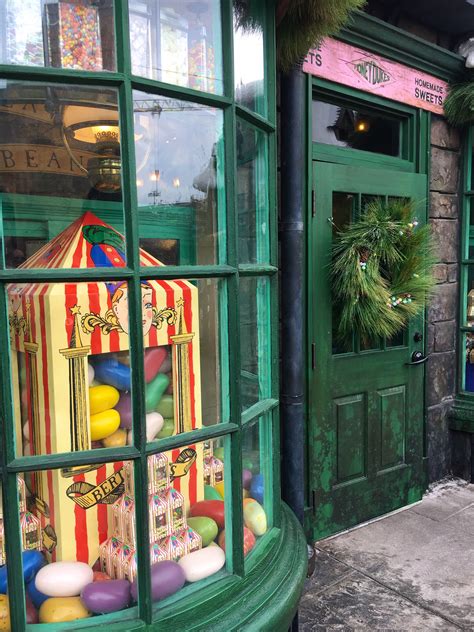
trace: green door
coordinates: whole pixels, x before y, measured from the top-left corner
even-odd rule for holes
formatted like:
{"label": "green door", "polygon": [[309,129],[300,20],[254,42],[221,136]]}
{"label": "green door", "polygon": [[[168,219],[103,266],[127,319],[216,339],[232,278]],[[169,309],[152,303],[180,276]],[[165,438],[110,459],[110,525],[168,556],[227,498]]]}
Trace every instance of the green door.
{"label": "green door", "polygon": [[339,346],[332,334],[338,311],[332,309],[329,269],[331,246],[334,233],[362,212],[365,205],[372,197],[395,197],[410,198],[417,202],[417,220],[426,222],[426,176],[411,173],[319,162],[313,162],[314,207],[309,238],[309,288],[310,315],[309,320],[310,365],[309,384],[310,416],[309,464],[314,506],[313,537],[319,539],[419,500],[424,490],[423,466],[424,422],[424,364],[409,365],[413,351],[424,349],[424,318],[413,319],[408,329],[395,339],[363,341],[354,336],[352,343],[343,348]]}

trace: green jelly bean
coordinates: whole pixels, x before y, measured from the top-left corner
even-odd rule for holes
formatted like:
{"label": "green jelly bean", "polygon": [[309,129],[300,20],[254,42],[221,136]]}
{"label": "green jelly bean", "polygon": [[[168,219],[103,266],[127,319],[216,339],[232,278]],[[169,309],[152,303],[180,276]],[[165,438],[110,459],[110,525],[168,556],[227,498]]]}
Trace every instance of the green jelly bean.
{"label": "green jelly bean", "polygon": [[201,536],[203,548],[204,547],[208,546],[216,537],[218,533],[218,526],[216,522],[212,519],[207,517],[191,517],[187,519],[188,526],[190,527]]}
{"label": "green jelly bean", "polygon": [[164,419],[169,418],[174,418],[174,405],[173,396],[164,394],[161,398],[155,411],[162,415]]}
{"label": "green jelly bean", "polygon": [[172,436],[174,432],[174,419],[172,418],[166,418],[165,417],[163,426],[156,438],[160,439]]}
{"label": "green jelly bean", "polygon": [[207,500],[222,500],[222,497],[217,490],[213,487],[208,485],[204,485],[204,499]]}
{"label": "green jelly bean", "polygon": [[151,382],[146,385],[146,413],[155,412],[158,404],[169,384],[169,378],[166,374],[158,373],[156,377]]}

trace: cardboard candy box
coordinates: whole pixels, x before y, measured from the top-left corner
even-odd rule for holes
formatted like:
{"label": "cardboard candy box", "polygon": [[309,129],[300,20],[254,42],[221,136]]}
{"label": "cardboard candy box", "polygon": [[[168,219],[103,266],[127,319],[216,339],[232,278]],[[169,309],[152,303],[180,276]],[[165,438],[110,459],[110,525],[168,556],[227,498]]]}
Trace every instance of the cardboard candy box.
{"label": "cardboard candy box", "polygon": [[[116,363],[129,353],[128,288],[125,282],[53,283],[11,284],[8,288],[17,449],[19,453],[36,455],[78,451],[92,448],[88,379],[89,365],[111,360]],[[95,465],[34,473],[27,484],[34,496],[34,513],[40,518],[43,531],[43,544],[53,560],[75,560],[94,563],[98,556],[98,546],[112,534],[112,506],[124,493],[125,477],[122,462],[99,466]],[[173,391],[175,434],[201,427],[201,401],[198,294],[196,286],[186,280],[164,281],[151,280],[142,282],[142,310],[145,353],[152,348],[163,346],[171,348],[171,369]],[[86,213],[26,261],[21,267],[63,269],[125,266],[124,241],[122,236],[90,212]],[[202,453],[198,453],[193,470],[196,474],[185,477],[185,506],[202,498]],[[140,260],[142,266],[162,266],[160,262],[141,249]],[[181,454],[175,451],[172,460]]]}

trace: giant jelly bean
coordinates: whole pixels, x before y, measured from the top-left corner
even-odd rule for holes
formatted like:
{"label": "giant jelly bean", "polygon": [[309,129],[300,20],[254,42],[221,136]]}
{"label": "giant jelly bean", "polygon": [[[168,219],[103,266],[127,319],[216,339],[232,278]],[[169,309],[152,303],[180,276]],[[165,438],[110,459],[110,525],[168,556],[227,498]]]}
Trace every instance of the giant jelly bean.
{"label": "giant jelly bean", "polygon": [[120,414],[120,427],[127,429],[132,429],[132,408],[131,397],[130,393],[121,393],[120,399],[115,408]]}
{"label": "giant jelly bean", "polygon": [[262,474],[258,473],[259,474],[254,474],[252,480],[250,484],[250,489],[249,489],[251,497],[253,498],[263,506],[264,486],[264,480]]}
{"label": "giant jelly bean", "polygon": [[9,604],[8,597],[4,594],[0,594],[0,632],[11,632],[11,626],[10,617]]}
{"label": "giant jelly bean", "polygon": [[26,615],[26,620],[28,624],[34,624],[39,622],[38,612],[31,599],[27,591],[25,595]]}
{"label": "giant jelly bean", "polygon": [[151,382],[146,385],[146,412],[149,413],[155,411],[161,398],[165,391],[169,383],[169,379],[167,375],[160,373]]}
{"label": "giant jelly bean", "polygon": [[81,593],[81,600],[84,606],[91,612],[97,614],[109,613],[121,610],[128,606],[130,599],[130,591],[131,585],[129,581],[124,579],[105,581],[91,583],[84,587]]}
{"label": "giant jelly bean", "polygon": [[35,580],[35,586],[42,593],[51,597],[72,597],[80,595],[81,591],[85,586],[93,581],[93,571],[88,565],[82,562],[63,562],[54,562],[45,566],[38,571]]}
{"label": "giant jelly bean", "polygon": [[156,409],[156,411],[160,413],[165,419],[174,417],[174,401],[172,396],[164,394],[161,398]]}
{"label": "giant jelly bean", "polygon": [[127,439],[127,431],[122,428],[118,428],[115,432],[102,440],[103,446],[107,448],[122,447],[126,445]]}
{"label": "giant jelly bean", "polygon": [[209,546],[202,549],[195,551],[184,556],[180,559],[178,563],[184,571],[186,581],[193,582],[203,579],[215,573],[223,567],[225,563],[225,552],[219,547]]}
{"label": "giant jelly bean", "polygon": [[[185,576],[182,568],[176,562],[170,561],[162,561],[156,563],[151,566],[151,588],[152,600],[155,601],[162,599],[171,595],[178,591],[185,583]],[[131,587],[131,594],[134,601],[137,601],[137,580],[135,577]]]}
{"label": "giant jelly bean", "polygon": [[166,418],[165,417],[163,426],[159,433],[158,432],[157,438],[165,438],[173,435],[175,427],[174,420],[173,418]]}
{"label": "giant jelly bean", "polygon": [[168,354],[167,349],[163,347],[159,347],[151,348],[146,350],[144,356],[144,365],[145,381],[148,383],[152,381],[156,376],[160,370],[160,369]]}
{"label": "giant jelly bean", "polygon": [[[27,582],[31,580],[39,569],[45,564],[45,559],[39,551],[33,550],[29,551],[24,551],[22,555],[23,559],[23,573],[24,581]],[[7,594],[7,566],[6,564],[0,567],[0,594]]]}
{"label": "giant jelly bean", "polygon": [[214,488],[218,493],[221,499],[224,499],[225,497],[224,486],[224,481],[220,481],[216,483],[215,482]]}
{"label": "giant jelly bean", "polygon": [[91,438],[92,441],[97,441],[105,438],[111,435],[119,428],[120,422],[120,414],[114,409],[110,409],[91,416],[90,420]]}
{"label": "giant jelly bean", "polygon": [[213,487],[208,485],[204,485],[204,499],[207,500],[222,500],[222,498],[218,491]]}
{"label": "giant jelly bean", "polygon": [[249,489],[250,487],[251,482],[252,478],[252,472],[248,469],[243,469],[242,474],[242,482],[244,489]]}
{"label": "giant jelly bean", "polygon": [[255,536],[260,536],[266,533],[267,529],[267,520],[265,512],[262,506],[256,501],[245,503],[243,509],[244,523],[252,532]]}
{"label": "giant jelly bean", "polygon": [[38,591],[35,585],[35,581],[34,579],[28,582],[26,586],[26,590],[34,605],[38,609],[40,608],[43,602],[49,598],[48,596]]}
{"label": "giant jelly bean", "polygon": [[163,417],[159,413],[155,412],[150,413],[146,414],[146,433],[147,441],[153,441],[162,428],[164,423]]}
{"label": "giant jelly bean", "polygon": [[61,623],[90,617],[90,614],[81,601],[79,596],[74,597],[55,597],[47,599],[42,605],[39,611],[39,619],[40,623]]}
{"label": "giant jelly bean", "polygon": [[188,526],[190,527],[201,536],[202,541],[202,545],[205,547],[209,545],[217,536],[218,532],[218,527],[215,521],[210,518],[201,516],[202,517],[191,517],[187,519]]}
{"label": "giant jelly bean", "polygon": [[89,398],[90,414],[94,415],[115,407],[119,400],[120,394],[118,390],[112,386],[106,385],[101,385],[97,386],[89,387]]}
{"label": "giant jelly bean", "polygon": [[[251,551],[255,544],[256,540],[254,535],[251,530],[246,527],[244,527],[243,541],[243,545],[244,557]],[[218,544],[223,550],[225,553],[225,529],[220,534],[218,540]]]}
{"label": "giant jelly bean", "polygon": [[130,391],[130,367],[127,366],[119,362],[115,359],[111,358],[110,359],[100,360],[95,366],[95,378],[100,382],[104,384],[113,386],[119,390],[124,391]]}
{"label": "giant jelly bean", "polygon": [[225,524],[225,519],[224,500],[203,500],[205,501],[200,501],[191,506],[190,511],[190,516],[193,517],[204,516],[213,519],[218,525],[219,529],[223,529]]}

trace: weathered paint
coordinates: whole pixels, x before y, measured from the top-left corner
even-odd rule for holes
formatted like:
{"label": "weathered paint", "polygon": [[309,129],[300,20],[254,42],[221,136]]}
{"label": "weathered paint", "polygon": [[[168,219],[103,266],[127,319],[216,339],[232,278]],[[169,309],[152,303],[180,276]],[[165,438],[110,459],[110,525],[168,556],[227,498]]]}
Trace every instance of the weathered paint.
{"label": "weathered paint", "polygon": [[448,88],[448,84],[438,78],[374,54],[360,48],[354,47],[331,38],[325,38],[318,47],[310,50],[303,65],[303,70],[310,74],[374,94],[439,114],[443,114],[443,104]]}

